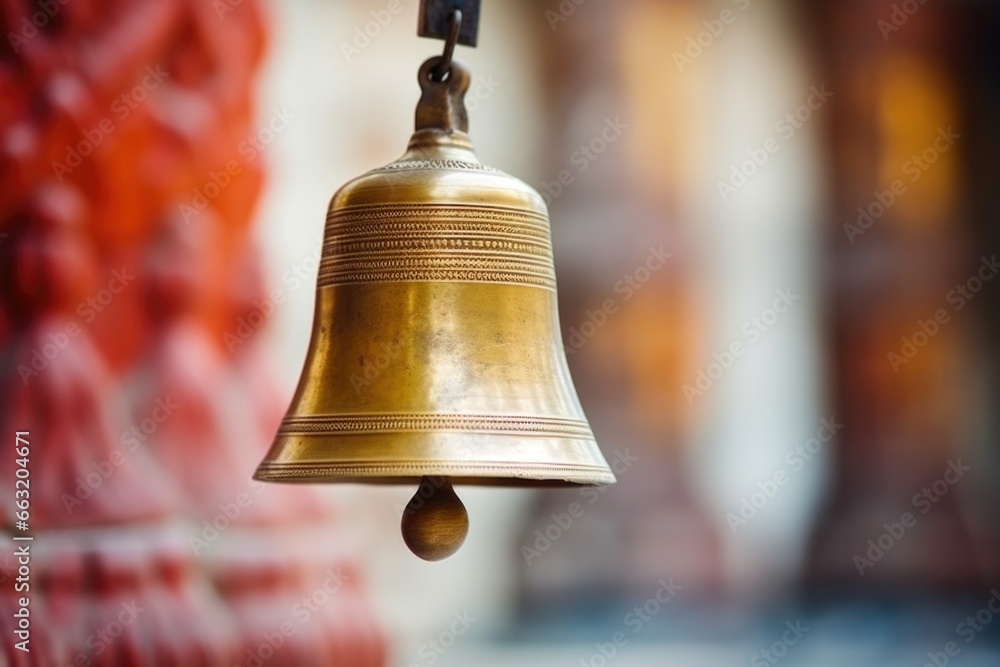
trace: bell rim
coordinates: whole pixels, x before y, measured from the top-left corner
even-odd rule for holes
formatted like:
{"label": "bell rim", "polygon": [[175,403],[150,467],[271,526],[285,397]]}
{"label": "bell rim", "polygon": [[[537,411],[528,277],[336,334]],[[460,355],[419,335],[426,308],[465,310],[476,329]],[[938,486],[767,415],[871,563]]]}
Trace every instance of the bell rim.
{"label": "bell rim", "polygon": [[263,461],[254,474],[254,480],[265,482],[292,483],[355,483],[396,485],[418,483],[423,476],[447,476],[454,484],[465,485],[512,487],[555,487],[608,486],[618,482],[609,466],[531,464],[479,461],[473,464],[468,462],[433,462],[413,460],[407,461],[321,463],[313,461],[285,462]]}

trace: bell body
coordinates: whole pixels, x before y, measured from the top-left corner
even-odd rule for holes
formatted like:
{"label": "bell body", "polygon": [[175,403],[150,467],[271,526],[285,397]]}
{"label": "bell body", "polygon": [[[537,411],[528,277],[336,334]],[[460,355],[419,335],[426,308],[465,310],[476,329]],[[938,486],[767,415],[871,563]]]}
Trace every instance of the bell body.
{"label": "bell body", "polygon": [[548,216],[541,195],[523,182],[480,163],[462,130],[417,129],[403,158],[349,182],[334,195],[329,208],[319,274],[312,337],[299,386],[273,444],[255,476],[262,481],[412,483],[425,476],[444,476],[456,483],[519,485],[611,484],[615,480],[594,439],[574,389],[561,340]]}

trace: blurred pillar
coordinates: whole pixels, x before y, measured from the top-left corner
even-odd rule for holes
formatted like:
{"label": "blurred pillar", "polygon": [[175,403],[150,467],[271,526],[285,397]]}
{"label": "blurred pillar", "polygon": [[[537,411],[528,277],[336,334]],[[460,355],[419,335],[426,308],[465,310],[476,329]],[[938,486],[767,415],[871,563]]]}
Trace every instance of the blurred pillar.
{"label": "blurred pillar", "polygon": [[[693,598],[716,591],[723,578],[716,532],[695,500],[685,462],[690,447],[692,425],[681,390],[688,357],[697,346],[698,294],[689,278],[694,267],[689,229],[680,222],[691,202],[685,199],[694,144],[687,138],[697,115],[694,105],[672,104],[683,94],[699,95],[698,84],[672,76],[665,39],[678,36],[676,18],[683,12],[674,4],[637,1],[581,4],[548,2],[538,8],[551,118],[547,173],[535,184],[550,205],[564,340],[581,400],[605,454],[618,473],[619,484],[609,489],[542,493],[522,536],[524,611],[575,604],[580,598],[646,596],[662,577],[674,577]],[[556,517],[579,513],[569,528],[561,529]]]}
{"label": "blurred pillar", "polygon": [[[996,580],[996,523],[984,502],[983,485],[995,487],[996,465],[990,466],[984,446],[991,408],[986,387],[996,382],[981,358],[991,344],[982,336],[981,317],[999,287],[990,284],[992,247],[979,245],[975,227],[967,209],[971,195],[995,197],[995,188],[964,172],[980,141],[968,113],[982,110],[980,80],[969,75],[959,56],[974,39],[977,23],[989,12],[970,3],[896,3],[887,1],[872,3],[825,2],[813,9],[827,74],[838,94],[832,102],[836,118],[829,140],[834,198],[828,233],[832,306],[829,315],[837,412],[844,424],[837,452],[837,476],[832,501],[814,535],[810,573],[814,585],[838,592],[854,588],[869,594],[916,592],[947,586],[976,588]],[[995,176],[995,167],[976,166]]]}

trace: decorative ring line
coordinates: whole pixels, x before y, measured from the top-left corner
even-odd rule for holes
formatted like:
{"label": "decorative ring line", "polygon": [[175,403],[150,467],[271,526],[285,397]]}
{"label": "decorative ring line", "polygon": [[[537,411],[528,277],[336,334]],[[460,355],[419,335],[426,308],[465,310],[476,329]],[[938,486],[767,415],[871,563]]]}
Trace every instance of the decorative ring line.
{"label": "decorative ring line", "polygon": [[538,417],[513,417],[489,415],[466,415],[412,414],[400,413],[379,415],[352,415],[346,414],[285,417],[278,431],[279,435],[302,434],[355,434],[416,431],[447,431],[509,433],[566,437],[594,438],[588,423],[581,420]]}

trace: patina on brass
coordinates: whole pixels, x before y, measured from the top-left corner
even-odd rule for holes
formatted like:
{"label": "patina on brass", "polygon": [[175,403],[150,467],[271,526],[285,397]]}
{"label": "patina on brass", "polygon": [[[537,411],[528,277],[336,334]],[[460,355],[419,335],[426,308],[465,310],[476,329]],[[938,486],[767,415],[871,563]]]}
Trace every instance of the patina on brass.
{"label": "patina on brass", "polygon": [[[573,387],[560,335],[548,216],[542,197],[522,181],[479,163],[469,141],[463,97],[469,85],[469,70],[454,60],[442,82],[432,75],[442,58],[431,58],[419,70],[422,95],[416,111],[416,129],[402,158],[350,181],[333,196],[327,216],[312,337],[298,389],[271,448],[254,476],[259,480],[289,482],[416,483],[423,478],[444,478],[444,484],[529,485],[606,485],[616,481],[594,439]],[[451,552],[435,541],[426,521],[403,521],[406,541],[421,557],[450,555],[464,540],[463,513],[428,501],[418,492],[407,511],[449,516]]]}

